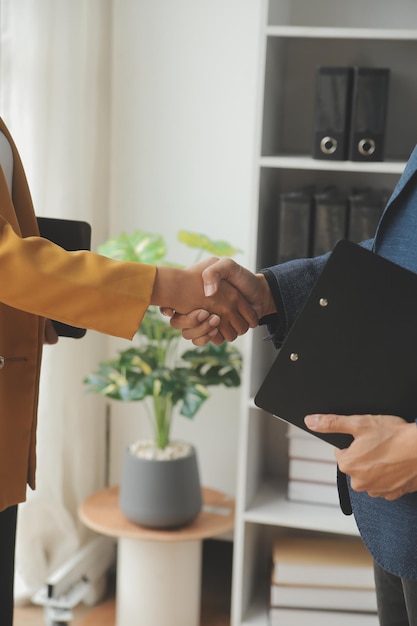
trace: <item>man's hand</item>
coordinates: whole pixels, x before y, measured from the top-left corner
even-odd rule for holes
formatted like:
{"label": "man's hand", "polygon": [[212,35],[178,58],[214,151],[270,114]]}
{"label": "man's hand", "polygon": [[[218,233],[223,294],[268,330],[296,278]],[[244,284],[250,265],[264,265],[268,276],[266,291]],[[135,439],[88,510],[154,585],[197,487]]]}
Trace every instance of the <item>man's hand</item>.
{"label": "man's hand", "polygon": [[[219,318],[218,327],[222,340],[233,341],[236,337],[245,333],[249,328],[257,326],[258,318],[253,308],[234,286],[225,281],[221,281],[216,292],[208,298],[204,292],[202,273],[210,265],[215,263],[218,259],[212,258],[182,270],[177,268],[165,267],[158,267],[151,300],[151,304],[159,305],[164,312],[168,313],[170,309],[176,313],[185,314],[202,309],[210,314],[216,314]],[[194,325],[198,320],[195,314],[191,318]]]}
{"label": "man's hand", "polygon": [[[205,293],[210,300],[214,299],[225,286],[225,281],[236,288],[254,310],[258,319],[268,314],[276,312],[276,308],[267,282],[263,274],[254,274],[230,259],[222,258],[211,263],[203,270],[202,275]],[[187,315],[182,315],[166,308],[161,311],[171,317],[171,325],[175,328],[180,329],[185,339],[191,340],[196,345],[204,345],[210,341],[217,344],[221,343],[226,338],[222,333],[222,312],[212,308],[211,311],[218,315],[209,315],[209,309],[201,311],[193,311]]]}
{"label": "man's hand", "polygon": [[351,477],[351,487],[357,491],[364,491],[373,497],[382,497],[388,500],[394,500],[407,493],[417,491],[417,428],[415,423],[407,423],[400,417],[389,415],[355,415],[345,416],[329,414],[331,415],[310,415],[305,417],[305,423],[312,432],[333,433],[350,433],[355,439],[347,449],[335,449],[335,454],[340,470]]}
{"label": "man's hand", "polygon": [[231,259],[227,258],[223,258],[207,266],[202,273],[205,293],[208,296],[212,296],[217,293],[222,281],[225,280],[235,287],[242,294],[258,315],[258,319],[268,314],[276,312],[275,304],[267,282],[263,274],[255,274],[251,272]]}

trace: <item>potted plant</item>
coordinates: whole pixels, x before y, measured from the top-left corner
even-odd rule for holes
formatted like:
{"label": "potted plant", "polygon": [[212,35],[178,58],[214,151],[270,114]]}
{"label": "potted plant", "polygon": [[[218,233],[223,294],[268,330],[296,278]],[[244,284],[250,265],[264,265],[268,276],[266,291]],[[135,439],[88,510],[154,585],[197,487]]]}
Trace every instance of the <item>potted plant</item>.
{"label": "potted plant", "polygon": [[[120,489],[120,507],[130,521],[154,528],[176,527],[190,522],[201,509],[201,493],[196,452],[191,444],[171,440],[170,435],[173,417],[176,412],[187,418],[193,418],[209,396],[209,387],[219,385],[234,387],[240,386],[242,358],[238,349],[226,343],[181,349],[183,342],[180,331],[173,329],[157,307],[152,306],[147,310],[132,346],[119,352],[114,358],[99,363],[96,371],[83,379],[89,391],[122,401],[144,401],[152,427],[152,438],[133,442],[125,452]],[[99,253],[115,259],[161,265],[174,265],[166,260],[167,249],[163,236],[137,231],[130,235],[124,234],[99,246]],[[205,252],[217,256],[232,256],[239,251],[226,242],[215,242],[200,234],[180,231],[177,238],[187,246],[198,249],[199,257]]]}

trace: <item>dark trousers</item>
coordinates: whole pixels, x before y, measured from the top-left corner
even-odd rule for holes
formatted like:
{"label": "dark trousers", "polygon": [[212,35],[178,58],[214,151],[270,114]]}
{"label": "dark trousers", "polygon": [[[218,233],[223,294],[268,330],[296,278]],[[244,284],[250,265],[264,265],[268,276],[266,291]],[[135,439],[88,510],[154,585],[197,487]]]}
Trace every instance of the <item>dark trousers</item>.
{"label": "dark trousers", "polygon": [[14,572],[15,543],[16,535],[17,505],[0,512],[0,622],[1,626],[12,626],[13,622],[13,594]]}
{"label": "dark trousers", "polygon": [[401,578],[388,573],[378,565],[374,563],[375,580],[376,586],[378,610],[380,626],[417,626],[417,581]]}

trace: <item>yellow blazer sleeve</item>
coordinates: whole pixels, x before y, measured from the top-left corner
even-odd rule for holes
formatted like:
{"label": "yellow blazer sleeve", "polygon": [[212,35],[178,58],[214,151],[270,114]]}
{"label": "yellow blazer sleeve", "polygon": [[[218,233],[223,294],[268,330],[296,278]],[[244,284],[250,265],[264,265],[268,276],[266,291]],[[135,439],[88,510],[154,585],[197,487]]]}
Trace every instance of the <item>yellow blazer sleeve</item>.
{"label": "yellow blazer sleeve", "polygon": [[155,266],[112,260],[89,251],[68,252],[47,240],[37,237],[20,237],[6,220],[0,216],[0,301],[14,308],[79,327],[83,327],[111,335],[131,339],[137,330],[149,305],[156,273]]}
{"label": "yellow blazer sleeve", "polygon": [[150,301],[157,268],[152,266],[114,261],[90,252],[68,252],[46,240],[34,235],[39,234],[29,189],[21,160],[13,139],[0,117],[0,131],[4,133],[12,148],[14,165],[11,198],[1,167],[0,172],[0,302],[17,309],[40,316],[58,320],[68,324],[131,339],[137,330]]}

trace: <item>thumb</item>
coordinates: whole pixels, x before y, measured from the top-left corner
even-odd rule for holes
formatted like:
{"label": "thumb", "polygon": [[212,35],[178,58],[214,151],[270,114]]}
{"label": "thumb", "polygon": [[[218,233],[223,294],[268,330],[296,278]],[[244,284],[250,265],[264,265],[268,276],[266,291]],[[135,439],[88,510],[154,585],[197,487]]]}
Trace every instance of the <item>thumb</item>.
{"label": "thumb", "polygon": [[204,269],[202,273],[204,292],[207,297],[213,295],[217,292],[218,287],[221,280],[228,280],[232,283],[231,279],[234,273],[239,266],[231,259],[227,258],[223,258],[216,261]]}

